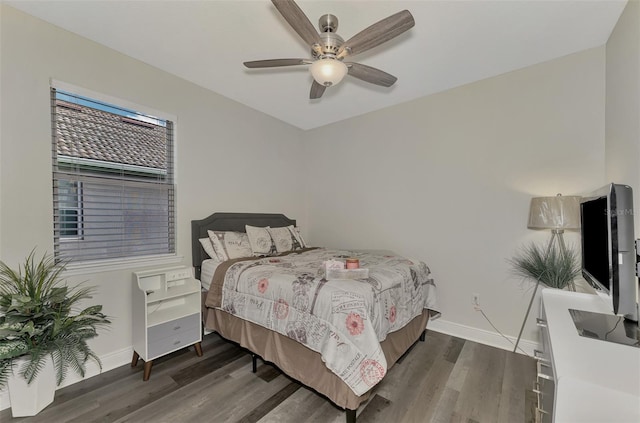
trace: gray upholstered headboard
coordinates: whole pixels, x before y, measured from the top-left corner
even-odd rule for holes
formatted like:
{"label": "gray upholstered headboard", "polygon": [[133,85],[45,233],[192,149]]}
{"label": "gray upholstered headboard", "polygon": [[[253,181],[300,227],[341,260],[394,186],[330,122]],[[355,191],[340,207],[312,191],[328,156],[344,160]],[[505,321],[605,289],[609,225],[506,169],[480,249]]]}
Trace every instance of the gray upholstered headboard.
{"label": "gray upholstered headboard", "polygon": [[288,218],[282,214],[258,213],[221,213],[215,213],[201,220],[191,220],[192,238],[192,264],[195,269],[195,277],[200,280],[201,265],[202,261],[209,257],[204,251],[199,241],[200,238],[208,238],[207,230],[220,231],[226,231],[245,232],[245,225],[264,227],[268,226],[275,227],[282,227],[292,225],[296,226],[296,221]]}

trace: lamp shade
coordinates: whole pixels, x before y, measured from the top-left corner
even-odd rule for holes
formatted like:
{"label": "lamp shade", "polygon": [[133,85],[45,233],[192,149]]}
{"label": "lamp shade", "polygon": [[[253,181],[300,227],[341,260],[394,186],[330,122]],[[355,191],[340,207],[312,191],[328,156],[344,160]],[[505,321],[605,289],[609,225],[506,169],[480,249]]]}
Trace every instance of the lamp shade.
{"label": "lamp shade", "polygon": [[346,65],[340,60],[329,58],[324,58],[314,61],[310,67],[310,72],[317,83],[327,87],[338,84],[345,76],[348,70]]}
{"label": "lamp shade", "polygon": [[533,229],[580,229],[580,196],[563,196],[559,194],[557,196],[551,197],[534,197],[531,201],[528,228]]}

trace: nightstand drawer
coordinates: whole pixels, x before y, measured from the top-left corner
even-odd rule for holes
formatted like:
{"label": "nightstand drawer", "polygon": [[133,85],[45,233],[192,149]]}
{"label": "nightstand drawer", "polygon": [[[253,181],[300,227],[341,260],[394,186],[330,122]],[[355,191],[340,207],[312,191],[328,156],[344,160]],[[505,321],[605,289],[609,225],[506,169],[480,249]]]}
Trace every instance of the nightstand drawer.
{"label": "nightstand drawer", "polygon": [[153,359],[160,356],[180,348],[188,346],[200,341],[200,327],[193,327],[193,328],[174,333],[168,336],[158,340],[149,342],[148,351],[149,359]]}
{"label": "nightstand drawer", "polygon": [[148,328],[148,340],[149,344],[179,333],[191,330],[195,328],[200,330],[200,313],[197,313],[157,325]]}

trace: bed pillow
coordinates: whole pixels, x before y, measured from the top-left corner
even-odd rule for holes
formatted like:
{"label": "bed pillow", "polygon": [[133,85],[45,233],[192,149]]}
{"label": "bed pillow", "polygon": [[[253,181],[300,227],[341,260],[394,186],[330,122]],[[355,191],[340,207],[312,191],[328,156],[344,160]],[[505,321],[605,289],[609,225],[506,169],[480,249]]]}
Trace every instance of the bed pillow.
{"label": "bed pillow", "polygon": [[276,253],[276,249],[268,229],[270,227],[257,227],[246,225],[245,227],[253,255],[257,256],[264,255],[271,255]]}
{"label": "bed pillow", "polygon": [[281,253],[298,250],[304,248],[297,235],[294,226],[291,225],[286,227],[272,228],[267,228],[268,231],[272,239],[278,253]]}
{"label": "bed pillow", "polygon": [[303,238],[299,227],[293,227],[293,228],[292,232],[300,244],[301,246],[301,248],[307,248],[308,246]]}
{"label": "bed pillow", "polygon": [[200,238],[199,241],[207,255],[211,258],[215,259],[219,258],[215,251],[213,247],[212,241],[208,238]]}
{"label": "bed pillow", "polygon": [[218,260],[223,261],[236,258],[247,257],[252,257],[252,251],[247,234],[241,232],[219,231],[208,231],[209,237],[212,243],[217,256]]}
{"label": "bed pillow", "polygon": [[209,238],[211,242],[217,257],[219,261],[223,261],[228,260],[228,256],[225,250],[222,239],[224,239],[224,232],[217,232],[208,230]]}

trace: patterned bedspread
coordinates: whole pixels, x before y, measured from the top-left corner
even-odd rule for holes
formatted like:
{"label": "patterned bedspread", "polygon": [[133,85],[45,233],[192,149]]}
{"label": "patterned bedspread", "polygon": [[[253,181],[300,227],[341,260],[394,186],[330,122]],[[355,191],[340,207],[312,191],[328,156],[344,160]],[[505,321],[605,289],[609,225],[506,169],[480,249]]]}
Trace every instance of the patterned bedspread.
{"label": "patterned bedspread", "polygon": [[[227,312],[285,335],[320,353],[328,368],[341,378],[357,395],[362,395],[383,378],[387,370],[387,364],[380,345],[389,333],[400,329],[426,309],[438,312],[435,286],[425,263],[412,261],[399,256],[336,250],[316,249],[302,253],[279,257],[240,261],[230,266],[224,277],[221,308]],[[357,257],[360,261],[360,267],[369,269],[369,278],[365,280],[325,280],[323,262],[330,259],[342,259],[346,257]]]}

